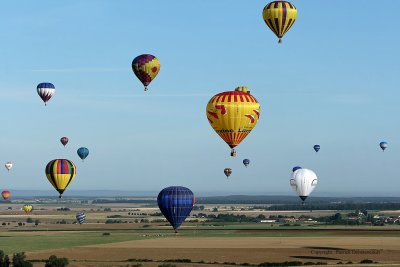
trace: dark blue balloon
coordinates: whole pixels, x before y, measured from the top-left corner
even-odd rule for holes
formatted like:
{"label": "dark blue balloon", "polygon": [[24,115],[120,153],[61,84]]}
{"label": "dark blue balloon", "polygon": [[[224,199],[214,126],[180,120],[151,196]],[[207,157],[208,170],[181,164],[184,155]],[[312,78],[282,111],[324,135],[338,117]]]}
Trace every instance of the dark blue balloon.
{"label": "dark blue balloon", "polygon": [[244,158],[243,163],[246,167],[250,164],[250,160],[249,159],[245,159]]}
{"label": "dark blue balloon", "polygon": [[381,143],[380,141],[380,146],[383,151],[388,147],[388,143],[384,141],[382,141]]}
{"label": "dark blue balloon", "polygon": [[82,147],[78,149],[77,152],[78,156],[83,160],[89,155],[89,151],[86,147]]}
{"label": "dark blue balloon", "polygon": [[314,145],[314,147],[313,147],[316,152],[318,152],[320,149],[320,145]]}
{"label": "dark blue balloon", "polygon": [[185,220],[190,213],[195,203],[195,198],[192,191],[186,187],[178,186],[172,186],[163,189],[159,194],[157,198],[158,205],[160,210],[165,217],[170,223],[174,230],[176,231]]}
{"label": "dark blue balloon", "polygon": [[302,169],[302,167],[298,166],[296,166],[292,168],[292,172],[294,172],[299,169]]}

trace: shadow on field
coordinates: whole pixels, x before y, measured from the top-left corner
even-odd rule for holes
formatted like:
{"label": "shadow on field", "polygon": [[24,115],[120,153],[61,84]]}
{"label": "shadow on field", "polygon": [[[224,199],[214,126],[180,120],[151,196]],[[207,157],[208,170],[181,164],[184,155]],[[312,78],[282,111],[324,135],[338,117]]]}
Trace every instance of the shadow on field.
{"label": "shadow on field", "polygon": [[312,256],[290,256],[291,258],[304,259],[308,259],[323,260],[340,260],[340,259],[328,257]]}
{"label": "shadow on field", "polygon": [[317,246],[313,247],[303,247],[307,249],[311,249],[326,250],[347,250],[347,249],[332,247],[328,247]]}

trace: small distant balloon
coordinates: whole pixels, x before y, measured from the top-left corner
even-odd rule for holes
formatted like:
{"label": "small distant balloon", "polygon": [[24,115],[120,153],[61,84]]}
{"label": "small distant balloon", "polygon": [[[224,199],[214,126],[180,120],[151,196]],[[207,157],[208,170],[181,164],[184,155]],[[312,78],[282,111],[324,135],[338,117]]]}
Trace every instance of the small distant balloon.
{"label": "small distant balloon", "polygon": [[60,141],[64,147],[65,147],[69,140],[67,137],[62,137],[60,140]]}
{"label": "small distant balloon", "polygon": [[232,174],[232,169],[230,168],[225,168],[224,170],[224,174],[225,174],[227,178]]}
{"label": "small distant balloon", "polygon": [[9,172],[11,170],[13,166],[12,162],[8,162],[6,164],[5,162],[5,167]]}
{"label": "small distant balloon", "polygon": [[314,147],[313,147],[316,152],[318,152],[320,149],[320,145],[314,145]]}
{"label": "small distant balloon", "polygon": [[82,159],[83,162],[85,158],[89,155],[89,151],[88,148],[84,147],[80,147],[77,151],[78,156]]}
{"label": "small distant balloon", "polygon": [[55,86],[51,83],[45,82],[37,85],[37,92],[38,94],[44,102],[46,106],[47,104],[47,103],[51,98],[53,95],[55,91]]}
{"label": "small distant balloon", "polygon": [[292,168],[292,172],[295,172],[297,170],[302,169],[302,167],[298,166],[296,166]]}
{"label": "small distant balloon", "polygon": [[33,210],[33,206],[31,205],[25,205],[21,208],[26,212],[24,213],[28,214]]}
{"label": "small distant balloon", "polygon": [[380,142],[380,147],[382,150],[383,151],[388,147],[388,143],[384,141]]}
{"label": "small distant balloon", "polygon": [[76,220],[77,220],[79,224],[83,224],[86,218],[86,217],[85,213],[81,212],[80,212],[76,214]]}
{"label": "small distant balloon", "polygon": [[5,191],[1,191],[3,192],[1,193],[4,200],[8,200],[10,196],[10,191],[6,190],[3,190]]}
{"label": "small distant balloon", "polygon": [[245,166],[246,167],[250,164],[250,160],[249,159],[245,159],[244,158],[243,163]]}

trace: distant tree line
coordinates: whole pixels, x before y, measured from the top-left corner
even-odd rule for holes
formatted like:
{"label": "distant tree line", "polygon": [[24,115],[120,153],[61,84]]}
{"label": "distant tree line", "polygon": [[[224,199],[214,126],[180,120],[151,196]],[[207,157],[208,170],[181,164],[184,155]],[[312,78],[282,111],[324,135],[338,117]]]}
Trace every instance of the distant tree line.
{"label": "distant tree line", "polygon": [[400,202],[398,203],[306,203],[305,205],[297,204],[278,205],[274,205],[263,207],[253,207],[255,208],[259,208],[270,211],[274,211],[297,210],[400,210]]}
{"label": "distant tree line", "polygon": [[157,201],[156,200],[148,199],[121,199],[117,198],[119,199],[96,199],[91,202],[94,204],[99,204],[118,203],[144,203],[148,204],[157,205]]}

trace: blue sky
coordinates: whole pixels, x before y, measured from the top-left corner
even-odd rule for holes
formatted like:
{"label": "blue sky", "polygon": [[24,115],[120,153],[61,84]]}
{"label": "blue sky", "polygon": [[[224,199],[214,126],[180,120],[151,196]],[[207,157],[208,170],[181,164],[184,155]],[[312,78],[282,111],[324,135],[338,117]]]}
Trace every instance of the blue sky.
{"label": "blue sky", "polygon": [[[44,174],[44,167],[52,158],[69,158],[77,164],[78,176],[67,190],[145,190],[158,191],[169,185],[184,185],[196,192],[223,191],[227,193],[278,194],[293,194],[289,185],[290,169],[297,164],[317,172],[319,183],[314,195],[398,195],[399,128],[400,40],[399,22],[396,18],[400,2],[381,0],[378,5],[372,1],[291,1],[298,9],[298,20],[279,45],[276,38],[262,20],[261,11],[268,2],[239,0],[165,1],[127,1],[14,1],[2,4],[0,11],[0,30],[3,40],[0,44],[0,103],[1,115],[0,162],[13,161],[14,167],[9,174],[5,168],[0,173],[0,187],[14,189],[52,189]],[[249,86],[261,105],[261,118],[253,132],[238,146],[238,158],[230,158],[228,147],[210,127],[205,115],[205,105],[215,93],[233,89],[241,85]],[[161,71],[146,93],[130,69],[132,59],[143,52],[156,55],[161,60]],[[41,82],[52,82],[57,88],[46,108],[36,93],[36,85]],[[85,163],[81,163],[75,152],[81,146],[89,147],[90,154]],[[228,182],[223,173],[225,166],[234,169]],[[379,147],[380,140],[388,141],[389,147],[383,154]],[[65,149],[59,142],[61,136],[68,136],[70,141]],[[251,164],[246,170],[240,161],[249,157]],[[322,146],[317,156],[311,147],[317,143]]]}

